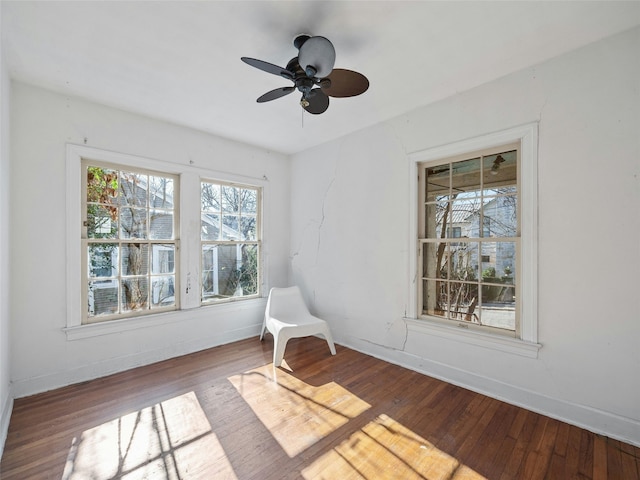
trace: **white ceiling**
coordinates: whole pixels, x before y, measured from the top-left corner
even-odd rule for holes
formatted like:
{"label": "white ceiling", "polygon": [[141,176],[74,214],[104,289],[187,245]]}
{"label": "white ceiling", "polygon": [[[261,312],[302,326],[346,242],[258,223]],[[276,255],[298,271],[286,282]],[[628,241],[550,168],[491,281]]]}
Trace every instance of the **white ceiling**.
{"label": "white ceiling", "polygon": [[[476,86],[640,24],[640,1],[539,2],[477,1],[470,2],[392,1],[294,1],[56,2],[2,1],[2,34],[10,75],[18,80],[234,139],[283,153],[295,153]],[[325,36],[333,42],[337,51],[336,67],[355,70],[369,77],[371,87],[359,97],[331,99],[329,110],[321,115],[302,114],[297,93],[260,105],[255,98],[272,89],[291,83],[240,62],[241,55],[257,58],[284,67],[297,52],[291,41],[299,33]]]}

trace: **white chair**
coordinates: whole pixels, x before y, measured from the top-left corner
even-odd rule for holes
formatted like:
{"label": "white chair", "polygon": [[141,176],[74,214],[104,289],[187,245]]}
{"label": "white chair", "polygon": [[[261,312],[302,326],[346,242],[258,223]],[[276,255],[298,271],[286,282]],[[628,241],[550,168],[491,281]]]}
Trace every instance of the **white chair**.
{"label": "white chair", "polygon": [[310,314],[308,309],[297,286],[283,288],[272,288],[269,294],[260,337],[261,342],[267,329],[274,337],[273,363],[275,367],[281,366],[286,345],[289,339],[315,335],[322,335],[328,343],[332,355],[337,354],[327,322]]}

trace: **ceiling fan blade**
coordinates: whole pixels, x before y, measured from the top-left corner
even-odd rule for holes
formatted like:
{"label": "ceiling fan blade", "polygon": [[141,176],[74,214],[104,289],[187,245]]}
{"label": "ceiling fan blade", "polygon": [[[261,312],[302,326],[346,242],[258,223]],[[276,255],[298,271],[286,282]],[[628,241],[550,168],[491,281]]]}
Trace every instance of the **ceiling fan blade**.
{"label": "ceiling fan blade", "polygon": [[293,73],[279,66],[260,60],[252,58],[246,57],[241,57],[241,60],[249,65],[269,73],[283,77],[290,80],[293,80]]}
{"label": "ceiling fan blade", "polygon": [[350,97],[359,95],[365,92],[369,87],[369,81],[365,76],[357,72],[345,69],[334,69],[328,77],[327,77],[331,82],[330,86],[322,88],[322,91],[326,94],[332,97]]}
{"label": "ceiling fan blade", "polygon": [[291,93],[296,89],[293,85],[289,87],[283,87],[275,89],[264,94],[257,99],[257,103],[262,103],[277,99]]}
{"label": "ceiling fan blade", "polygon": [[307,96],[306,101],[309,103],[305,106],[303,102],[302,104],[304,109],[308,112],[312,114],[320,114],[324,112],[328,109],[329,105],[329,97],[323,93],[320,89],[316,88],[316,89],[311,90]]}

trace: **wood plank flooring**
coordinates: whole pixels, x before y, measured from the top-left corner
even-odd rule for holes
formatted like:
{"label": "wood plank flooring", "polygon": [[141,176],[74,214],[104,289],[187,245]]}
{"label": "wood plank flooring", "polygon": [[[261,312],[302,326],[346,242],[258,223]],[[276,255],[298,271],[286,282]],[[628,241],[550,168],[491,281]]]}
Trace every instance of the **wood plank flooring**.
{"label": "wood plank flooring", "polygon": [[270,335],[263,343],[253,338],[15,401],[0,471],[1,480],[49,479],[64,480],[93,479],[232,479],[247,480],[318,479],[532,479],[640,479],[640,448],[619,442],[338,346],[336,356],[330,356],[326,342],[314,337],[290,340],[282,368],[274,369],[271,363],[273,341]]}

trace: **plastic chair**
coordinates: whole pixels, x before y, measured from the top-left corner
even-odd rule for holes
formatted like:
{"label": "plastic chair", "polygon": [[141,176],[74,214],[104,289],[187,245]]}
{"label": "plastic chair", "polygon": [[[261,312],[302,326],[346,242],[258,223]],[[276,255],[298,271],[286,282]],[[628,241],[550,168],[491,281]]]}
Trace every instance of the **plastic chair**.
{"label": "plastic chair", "polygon": [[332,355],[337,354],[327,322],[310,314],[308,309],[297,286],[284,288],[272,288],[269,294],[260,337],[261,342],[267,329],[274,337],[274,344],[273,363],[275,367],[281,366],[286,345],[289,339],[321,334],[328,343]]}

